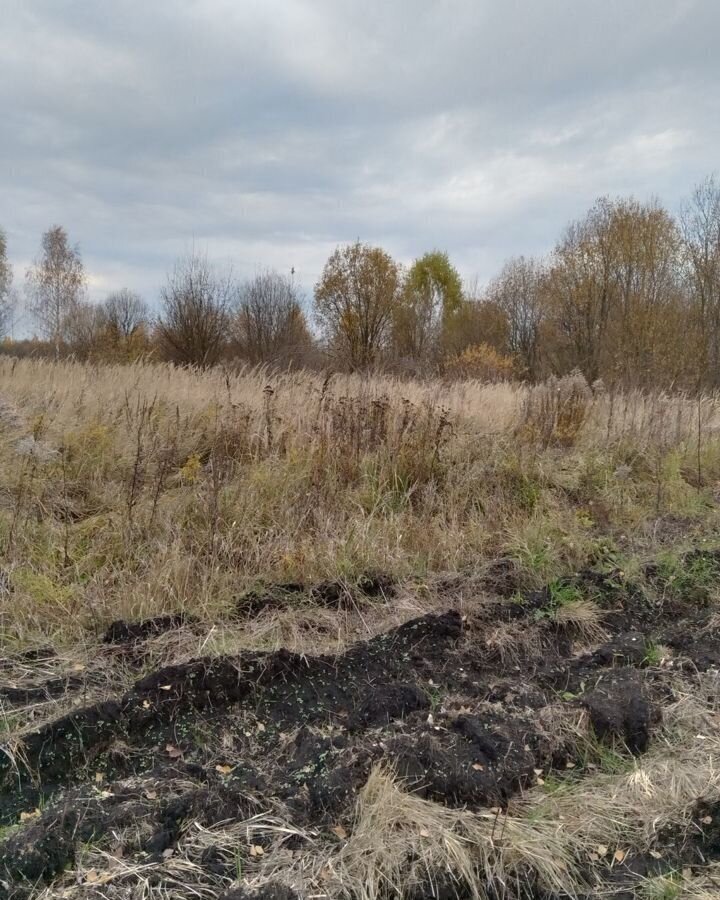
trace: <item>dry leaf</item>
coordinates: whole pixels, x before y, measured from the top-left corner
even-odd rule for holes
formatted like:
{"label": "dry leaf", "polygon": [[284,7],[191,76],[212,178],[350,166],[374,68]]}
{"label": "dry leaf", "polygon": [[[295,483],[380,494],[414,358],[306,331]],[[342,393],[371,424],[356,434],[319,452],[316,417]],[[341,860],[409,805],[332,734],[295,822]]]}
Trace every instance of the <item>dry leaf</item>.
{"label": "dry leaf", "polygon": [[682,875],[684,879],[688,880],[692,878],[693,877],[693,873],[692,869],[688,867],[684,867],[682,870]]}
{"label": "dry leaf", "polygon": [[173,745],[168,743],[165,748],[166,751],[170,757],[170,758],[175,759],[179,758],[183,756],[183,751]]}
{"label": "dry leaf", "polygon": [[575,762],[568,760],[566,763],[566,769],[571,769],[575,768]]}
{"label": "dry leaf", "polygon": [[707,815],[701,819],[701,823],[707,825],[711,824],[713,821],[712,816]]}
{"label": "dry leaf", "polygon": [[168,859],[172,857],[174,852],[174,848],[166,848],[166,849],[162,851],[162,856],[164,859]]}
{"label": "dry leaf", "polygon": [[614,853],[614,860],[619,863],[622,863],[626,857],[627,853],[623,850],[619,849]]}
{"label": "dry leaf", "polygon": [[99,872],[95,869],[91,869],[85,874],[84,879],[85,883],[100,885],[104,885],[111,881],[113,876],[111,872]]}
{"label": "dry leaf", "polygon": [[422,828],[419,833],[421,837],[430,837],[430,833],[428,829]]}
{"label": "dry leaf", "polygon": [[172,685],[168,684],[169,685],[162,685],[158,688],[163,691],[168,691],[172,690]]}
{"label": "dry leaf", "polygon": [[216,771],[224,775],[230,774],[233,770],[233,767],[229,765],[225,764],[219,764],[215,766]]}
{"label": "dry leaf", "polygon": [[545,780],[543,778],[539,777],[537,777],[537,785],[542,786],[545,784]]}
{"label": "dry leaf", "polygon": [[331,826],[331,831],[339,838],[343,840],[347,839],[348,835],[346,831],[342,825],[337,825],[332,827]]}
{"label": "dry leaf", "polygon": [[543,769],[537,768],[535,768],[534,771],[535,775],[538,776],[542,776],[543,774]]}
{"label": "dry leaf", "polygon": [[76,663],[71,667],[71,671],[76,672],[81,672],[85,670],[86,666],[80,662]]}
{"label": "dry leaf", "polygon": [[259,722],[257,725],[257,731],[261,733],[266,731],[266,727],[263,723]]}
{"label": "dry leaf", "polygon": [[96,772],[94,777],[95,783],[101,783],[103,782],[105,777],[104,773],[97,771],[99,772]]}
{"label": "dry leaf", "polygon": [[476,762],[472,766],[473,769],[477,771],[484,771],[485,767],[484,765]]}
{"label": "dry leaf", "polygon": [[30,821],[39,817],[40,815],[40,808],[36,808],[31,811],[20,811],[20,822],[25,822]]}
{"label": "dry leaf", "polygon": [[146,699],[145,701],[144,699],[142,706],[144,707],[143,708],[147,709],[151,708],[151,706],[150,702]]}
{"label": "dry leaf", "polygon": [[153,800],[157,799],[157,792],[153,791],[146,791],[144,795],[146,799]]}
{"label": "dry leaf", "polygon": [[263,856],[265,851],[262,846],[258,845],[251,845],[250,850],[250,856],[256,857]]}
{"label": "dry leaf", "polygon": [[595,849],[597,854],[602,858],[606,856],[608,852],[608,847],[604,845],[598,845]]}
{"label": "dry leaf", "polygon": [[652,850],[650,851],[649,852],[651,857],[657,860],[661,859],[662,858],[662,854],[657,851],[653,850]]}

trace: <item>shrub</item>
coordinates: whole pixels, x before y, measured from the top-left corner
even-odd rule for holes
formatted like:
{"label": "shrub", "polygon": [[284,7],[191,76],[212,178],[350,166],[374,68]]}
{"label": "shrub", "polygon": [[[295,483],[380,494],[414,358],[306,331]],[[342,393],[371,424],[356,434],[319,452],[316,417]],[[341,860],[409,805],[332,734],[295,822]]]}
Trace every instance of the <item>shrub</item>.
{"label": "shrub", "polygon": [[462,353],[447,360],[445,364],[445,372],[450,378],[467,379],[475,379],[487,382],[494,382],[510,380],[514,374],[515,363],[511,357],[502,354],[497,350],[486,343],[480,343],[466,348]]}

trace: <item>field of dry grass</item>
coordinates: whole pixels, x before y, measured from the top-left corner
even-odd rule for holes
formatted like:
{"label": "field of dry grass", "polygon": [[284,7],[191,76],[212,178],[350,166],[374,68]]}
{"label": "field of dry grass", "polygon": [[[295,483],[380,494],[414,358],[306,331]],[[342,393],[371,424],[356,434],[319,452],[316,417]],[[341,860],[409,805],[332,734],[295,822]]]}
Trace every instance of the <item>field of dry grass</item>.
{"label": "field of dry grass", "polygon": [[[378,900],[393,897],[640,897],[649,900],[712,897],[720,864],[717,666],[720,661],[718,490],[720,483],[720,397],[611,392],[573,377],[540,385],[420,382],[381,376],[180,370],[161,365],[95,366],[0,358],[0,773],[7,797],[0,806],[0,896],[91,898],[237,898],[342,897]],[[59,846],[42,843],[49,833],[63,836]]]}
{"label": "field of dry grass", "polygon": [[162,366],[96,367],[3,359],[0,363],[0,534],[7,591],[3,594],[2,625],[5,641],[62,640],[101,631],[111,620],[188,611],[211,622],[222,620],[242,592],[259,582],[349,580],[375,570],[413,581],[420,593],[447,574],[481,576],[487,563],[502,557],[513,560],[521,586],[537,586],[584,563],[599,542],[642,543],[673,519],[702,521],[709,512],[704,498],[720,470],[718,401],[644,395],[583,397],[583,410],[553,421],[556,390],[504,384],[404,382],[389,378],[292,374],[189,372]]}

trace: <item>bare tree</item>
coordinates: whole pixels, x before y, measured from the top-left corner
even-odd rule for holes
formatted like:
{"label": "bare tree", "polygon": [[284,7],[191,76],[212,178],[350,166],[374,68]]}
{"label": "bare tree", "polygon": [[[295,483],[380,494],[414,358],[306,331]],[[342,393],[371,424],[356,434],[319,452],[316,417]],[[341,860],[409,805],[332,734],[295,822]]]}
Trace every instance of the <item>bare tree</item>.
{"label": "bare tree", "polygon": [[703,353],[711,384],[716,387],[720,382],[720,184],[714,176],[710,176],[697,186],[689,202],[685,204],[681,212],[680,221],[686,259],[688,279],[703,338]]}
{"label": "bare tree", "polygon": [[317,318],[331,347],[345,358],[351,366],[365,367],[373,363],[386,340],[393,316],[400,300],[400,269],[388,254],[380,248],[363,244],[359,242],[336,249],[327,262],[320,280],[315,289],[315,306]]}
{"label": "bare tree", "polygon": [[35,317],[44,336],[54,344],[56,358],[59,357],[68,318],[73,309],[83,298],[86,282],[79,246],[70,246],[67,233],[61,226],[53,226],[42,236],[41,253],[33,265],[27,270],[26,281],[30,309]]}
{"label": "bare tree", "polygon": [[72,352],[79,358],[85,360],[89,359],[97,354],[102,354],[105,349],[107,329],[107,317],[103,308],[92,303],[81,301],[76,303],[67,315],[64,326],[64,340]]}
{"label": "bare tree", "polygon": [[498,276],[490,283],[487,293],[487,300],[506,315],[508,327],[507,341],[509,350],[520,360],[523,368],[528,377],[533,378],[537,376],[539,367],[540,331],[545,313],[543,294],[543,284],[545,277],[545,267],[537,259],[521,257],[507,261]]}
{"label": "bare tree", "polygon": [[0,339],[6,335],[11,324],[14,310],[14,295],[12,289],[12,281],[13,277],[12,268],[7,258],[7,242],[5,232],[0,228]]}
{"label": "bare tree", "polygon": [[107,328],[115,334],[118,340],[129,342],[138,331],[146,327],[150,318],[147,304],[138,294],[130,290],[124,288],[109,295],[104,302],[103,307],[106,318]]}
{"label": "bare tree", "polygon": [[295,360],[308,350],[311,340],[298,292],[291,279],[273,271],[265,271],[240,286],[237,308],[233,318],[233,338],[240,355],[254,364]]}
{"label": "bare tree", "polygon": [[218,273],[210,264],[206,257],[194,252],[178,261],[161,292],[162,310],[157,327],[158,336],[166,356],[177,363],[206,367],[214,365],[220,358],[226,343],[232,304],[236,290],[231,276]]}

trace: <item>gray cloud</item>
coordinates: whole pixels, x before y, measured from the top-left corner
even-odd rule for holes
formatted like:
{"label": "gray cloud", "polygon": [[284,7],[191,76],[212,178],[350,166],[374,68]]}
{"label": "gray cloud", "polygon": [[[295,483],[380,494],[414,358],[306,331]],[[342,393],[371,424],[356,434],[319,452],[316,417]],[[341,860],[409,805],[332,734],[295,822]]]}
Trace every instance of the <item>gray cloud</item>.
{"label": "gray cloud", "polygon": [[18,282],[46,227],[58,221],[80,242],[96,299],[115,286],[129,285],[153,300],[171,262],[194,242],[244,275],[266,265],[295,269],[309,289],[334,245],[357,237],[382,244],[405,262],[433,246],[447,249],[466,277],[489,278],[507,254],[548,251],[564,225],[603,193],[657,194],[673,208],[701,177],[720,167],[720,61],[716,52],[720,6],[712,0],[449,0],[183,0],[114,0],[0,0],[0,225],[7,231]]}

